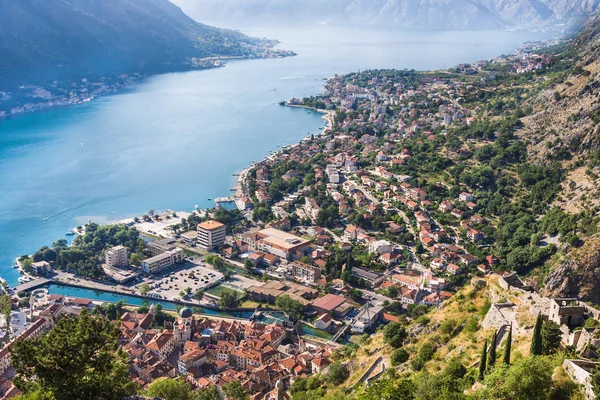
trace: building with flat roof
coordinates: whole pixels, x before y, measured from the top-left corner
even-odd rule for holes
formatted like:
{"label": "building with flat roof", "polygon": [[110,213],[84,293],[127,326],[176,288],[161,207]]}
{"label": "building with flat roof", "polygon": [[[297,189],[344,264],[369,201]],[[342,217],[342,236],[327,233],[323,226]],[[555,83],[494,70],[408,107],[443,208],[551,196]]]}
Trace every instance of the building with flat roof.
{"label": "building with flat roof", "polygon": [[119,245],[107,250],[105,254],[105,262],[106,266],[110,268],[117,267],[122,268],[120,267],[125,267],[129,265],[128,256],[128,251],[126,247]]}
{"label": "building with flat roof", "polygon": [[310,242],[307,240],[292,234],[273,228],[268,228],[257,232],[257,239],[256,246],[258,250],[266,252],[288,260],[292,259],[292,256],[297,252],[305,252],[310,246]]}
{"label": "building with flat roof", "polygon": [[176,249],[165,252],[153,257],[147,259],[143,261],[141,266],[143,271],[151,274],[158,273],[178,263],[183,262],[184,258],[184,253],[183,249],[179,248],[174,248]]}
{"label": "building with flat roof", "polygon": [[296,279],[309,284],[313,284],[317,282],[321,277],[321,269],[319,268],[302,262],[296,261],[291,264],[294,276]]}
{"label": "building with flat roof", "polygon": [[254,301],[262,302],[275,303],[277,297],[284,295],[288,295],[291,298],[300,302],[304,305],[308,305],[310,300],[316,298],[318,294],[317,290],[305,286],[290,282],[271,281],[261,286],[251,286],[246,289],[249,298]]}
{"label": "building with flat roof", "polygon": [[211,250],[218,247],[222,246],[225,242],[226,233],[226,229],[225,225],[217,221],[211,220],[198,224],[197,231],[197,242],[198,246],[203,248],[207,250]]}
{"label": "building with flat roof", "polygon": [[353,275],[370,283],[371,287],[374,287],[380,284],[387,279],[384,274],[377,272],[358,267],[354,267],[351,271],[352,275]]}
{"label": "building with flat roof", "polygon": [[158,255],[175,249],[175,239],[169,238],[154,240],[150,242],[146,245],[147,248],[150,252],[153,257]]}

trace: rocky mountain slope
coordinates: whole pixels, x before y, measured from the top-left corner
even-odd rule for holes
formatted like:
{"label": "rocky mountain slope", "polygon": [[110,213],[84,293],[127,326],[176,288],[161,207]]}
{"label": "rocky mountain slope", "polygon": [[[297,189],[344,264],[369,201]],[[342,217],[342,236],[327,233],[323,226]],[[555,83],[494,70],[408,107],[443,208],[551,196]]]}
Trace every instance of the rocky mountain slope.
{"label": "rocky mountain slope", "polygon": [[[534,111],[530,116],[523,119],[524,127],[516,133],[528,143],[528,154],[531,163],[539,164],[560,163],[564,174],[560,191],[550,206],[558,207],[566,212],[561,224],[567,226],[579,216],[580,224],[595,225],[592,219],[600,210],[600,17],[594,17],[587,21],[582,31],[562,52],[563,56],[572,61],[570,67],[545,78],[541,91],[523,103]],[[581,231],[577,232],[583,239],[583,246],[567,246],[551,260],[538,277],[543,278],[538,281],[543,293],[550,296],[574,296],[600,305],[600,239],[597,226],[592,226],[587,235]]]}
{"label": "rocky mountain slope", "polygon": [[139,72],[148,73],[183,69],[191,57],[224,56],[241,56],[251,54],[254,47],[259,41],[236,32],[212,27],[195,22],[168,0],[22,0],[0,0],[0,84],[5,85],[16,82],[33,83],[69,77]]}
{"label": "rocky mountain slope", "polygon": [[454,29],[495,29],[516,27],[525,28],[561,29],[580,22],[599,9],[600,1],[596,0],[305,0],[301,1],[291,0],[172,0],[183,8],[188,14],[197,19],[243,23],[261,21],[275,24],[302,23],[346,24],[364,26],[386,26],[409,28]]}

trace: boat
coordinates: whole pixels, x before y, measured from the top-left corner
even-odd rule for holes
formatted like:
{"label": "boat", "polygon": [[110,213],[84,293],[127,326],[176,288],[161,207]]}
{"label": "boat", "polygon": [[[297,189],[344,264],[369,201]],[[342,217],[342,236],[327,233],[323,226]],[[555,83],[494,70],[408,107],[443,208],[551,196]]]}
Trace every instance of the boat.
{"label": "boat", "polygon": [[45,220],[43,221],[47,221],[49,218],[49,217],[47,217],[43,219]]}
{"label": "boat", "polygon": [[208,201],[212,200],[212,198],[208,197],[210,198],[207,198]]}
{"label": "boat", "polygon": [[67,236],[72,236],[76,234],[75,230],[71,230],[69,231],[68,231],[64,234]]}
{"label": "boat", "polygon": [[18,264],[14,264],[13,263],[12,268],[18,268],[19,267]]}

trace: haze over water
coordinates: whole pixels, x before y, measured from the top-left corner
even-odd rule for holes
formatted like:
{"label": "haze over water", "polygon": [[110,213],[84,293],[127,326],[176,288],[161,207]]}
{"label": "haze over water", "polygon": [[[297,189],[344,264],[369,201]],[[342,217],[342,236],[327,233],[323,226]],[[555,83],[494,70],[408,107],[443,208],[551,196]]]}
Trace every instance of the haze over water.
{"label": "haze over water", "polygon": [[310,133],[318,133],[323,123],[319,114],[278,106],[280,100],[317,94],[322,90],[323,78],[360,69],[389,68],[436,69],[489,58],[513,51],[525,41],[543,39],[544,35],[509,32],[391,32],[322,27],[303,31],[295,29],[242,29],[247,34],[280,39],[280,47],[296,51],[298,56],[294,58],[230,62],[225,68],[155,76],[132,88],[127,93],[98,99],[85,105],[24,116],[0,122],[0,276],[15,284],[19,273],[11,267],[16,256],[32,252],[64,236],[66,231],[89,220],[103,222],[146,213],[150,209],[192,210],[194,206],[211,207],[214,203],[206,199],[230,195],[234,182],[232,175],[285,144],[295,143]]}

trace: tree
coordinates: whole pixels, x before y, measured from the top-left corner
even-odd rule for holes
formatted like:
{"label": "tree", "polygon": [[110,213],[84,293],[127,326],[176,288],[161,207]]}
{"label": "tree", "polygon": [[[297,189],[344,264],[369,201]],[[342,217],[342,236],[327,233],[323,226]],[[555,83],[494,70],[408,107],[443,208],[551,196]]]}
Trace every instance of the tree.
{"label": "tree", "polygon": [[151,290],[149,284],[147,283],[143,283],[140,287],[139,289],[141,294],[144,295],[148,294],[150,291]]}
{"label": "tree", "polygon": [[159,378],[149,385],[146,393],[148,397],[159,398],[166,400],[193,400],[193,396],[191,388],[185,381],[177,379],[163,378]]}
{"label": "tree", "polygon": [[234,400],[247,400],[250,398],[249,394],[243,386],[236,380],[234,380],[222,386],[222,389],[227,399]]}
{"label": "tree", "polygon": [[487,367],[488,371],[492,369],[494,366],[496,361],[497,331],[494,331],[490,345],[489,353],[487,363]]}
{"label": "tree", "polygon": [[42,392],[59,400],[119,400],[134,393],[134,384],[129,380],[127,360],[124,354],[118,350],[119,329],[104,318],[91,316],[84,309],[78,317],[63,316],[49,333],[38,338],[16,342],[11,354],[16,376],[13,382],[24,394]]}
{"label": "tree", "polygon": [[359,290],[354,288],[350,288],[347,292],[347,293],[353,301],[358,302],[361,300],[362,300],[362,295],[363,295],[362,291]]}
{"label": "tree", "polygon": [[216,386],[211,386],[207,388],[203,388],[202,390],[198,390],[195,395],[194,400],[221,400],[220,394]]}
{"label": "tree", "polygon": [[399,291],[399,289],[395,286],[391,286],[387,288],[387,292],[386,295],[391,298],[393,299],[398,297]]}
{"label": "tree", "polygon": [[533,332],[531,344],[530,349],[530,355],[543,355],[542,333],[542,329],[543,321],[541,313],[539,311],[536,321]]}
{"label": "tree", "polygon": [[395,348],[400,348],[407,335],[406,329],[399,323],[393,322],[385,326],[383,330],[384,341],[391,346]]}
{"label": "tree", "polygon": [[368,387],[366,387],[364,393],[359,397],[364,400],[379,400],[383,399],[390,400],[411,400],[415,399],[415,385],[413,381],[408,379],[380,379],[369,383]]}
{"label": "tree", "polygon": [[293,299],[288,295],[283,295],[276,298],[276,306],[283,311],[293,316],[294,318],[299,319],[301,318],[305,310],[305,307],[300,301]]}
{"label": "tree", "polygon": [[224,309],[233,308],[237,308],[239,305],[239,300],[237,295],[235,292],[225,291],[220,296],[219,302],[219,306]]}
{"label": "tree", "polygon": [[499,366],[484,379],[485,387],[477,393],[477,398],[482,399],[517,400],[517,399],[530,400],[545,400],[552,398],[551,394],[555,389],[552,375],[555,367],[549,358],[542,356],[523,358],[519,359],[511,366],[504,364]]}
{"label": "tree", "polygon": [[479,369],[478,380],[482,382],[485,376],[486,367],[487,351],[487,346],[488,344],[487,339],[484,342],[484,344],[480,358]]}
{"label": "tree", "polygon": [[338,361],[333,363],[329,367],[326,379],[330,383],[334,385],[338,385],[344,382],[349,376],[349,371],[347,367],[343,364]]}
{"label": "tree", "polygon": [[404,349],[400,348],[395,350],[394,351],[391,355],[391,362],[392,366],[396,366],[401,364],[407,361],[409,357],[409,353]]}
{"label": "tree", "polygon": [[548,355],[554,354],[560,348],[562,333],[558,324],[553,321],[548,321],[543,324],[541,332],[541,338],[543,350],[543,354]]}
{"label": "tree", "polygon": [[592,371],[591,379],[591,383],[593,392],[596,396],[596,398],[600,398],[600,368],[597,368]]}
{"label": "tree", "polygon": [[507,336],[504,354],[503,360],[503,364],[510,365],[511,350],[512,340],[512,325],[511,323],[509,330],[508,336]]}

